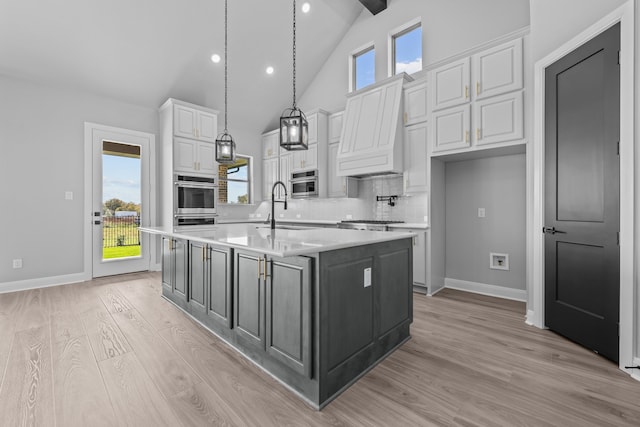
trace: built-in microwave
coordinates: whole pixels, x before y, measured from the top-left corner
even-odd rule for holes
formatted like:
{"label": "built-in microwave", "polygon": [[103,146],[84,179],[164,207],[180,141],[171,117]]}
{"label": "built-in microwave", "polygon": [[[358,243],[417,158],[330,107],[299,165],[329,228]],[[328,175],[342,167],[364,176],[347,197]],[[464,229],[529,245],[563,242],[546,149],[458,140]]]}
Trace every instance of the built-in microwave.
{"label": "built-in microwave", "polygon": [[318,196],[318,170],[307,170],[309,171],[294,172],[292,173],[290,182],[291,186],[291,198],[309,198]]}
{"label": "built-in microwave", "polygon": [[174,194],[174,203],[175,215],[193,217],[197,215],[204,216],[202,215],[210,216],[216,214],[218,191],[218,185],[215,177],[202,177],[182,175],[175,175],[174,178],[175,189]]}

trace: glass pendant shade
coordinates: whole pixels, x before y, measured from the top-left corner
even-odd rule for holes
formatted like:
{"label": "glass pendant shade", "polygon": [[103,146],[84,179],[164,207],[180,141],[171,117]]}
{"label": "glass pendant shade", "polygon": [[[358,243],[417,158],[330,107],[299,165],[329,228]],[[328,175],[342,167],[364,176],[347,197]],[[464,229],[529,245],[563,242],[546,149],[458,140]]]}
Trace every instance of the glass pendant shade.
{"label": "glass pendant shade", "polygon": [[285,110],[280,118],[280,146],[288,150],[304,150],[308,149],[308,124],[305,114],[299,109],[294,107]]}
{"label": "glass pendant shade", "polygon": [[226,132],[220,135],[219,135],[215,142],[216,157],[216,161],[221,164],[230,164],[235,163],[236,159],[236,145],[231,135]]}

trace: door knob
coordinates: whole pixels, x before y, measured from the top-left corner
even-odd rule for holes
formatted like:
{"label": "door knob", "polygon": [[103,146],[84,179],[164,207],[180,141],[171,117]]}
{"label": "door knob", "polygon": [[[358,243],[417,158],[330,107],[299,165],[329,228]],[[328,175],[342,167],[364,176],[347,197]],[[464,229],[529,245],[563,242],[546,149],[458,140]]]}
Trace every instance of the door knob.
{"label": "door knob", "polygon": [[542,230],[544,234],[552,234],[552,235],[557,233],[562,234],[566,234],[566,232],[554,229],[556,228],[554,227],[548,227],[544,226]]}

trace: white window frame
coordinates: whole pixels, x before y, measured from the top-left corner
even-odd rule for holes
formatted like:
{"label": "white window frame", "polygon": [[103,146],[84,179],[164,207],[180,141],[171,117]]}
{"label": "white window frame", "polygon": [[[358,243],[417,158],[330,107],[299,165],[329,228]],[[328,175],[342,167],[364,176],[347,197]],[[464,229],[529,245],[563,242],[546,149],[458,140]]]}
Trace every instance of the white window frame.
{"label": "white window frame", "polygon": [[[373,41],[371,41],[350,52],[348,59],[349,85],[349,92],[353,92],[356,87],[356,74],[355,76],[356,68],[356,58],[361,55],[371,50],[374,50],[374,58],[375,56],[375,45]],[[374,82],[376,81],[375,74],[375,59],[374,62]]]}
{"label": "white window frame", "polygon": [[[247,204],[233,203],[228,203],[220,202],[219,197],[217,201],[219,205],[228,206],[245,206],[254,204],[253,189],[253,156],[241,154],[236,154],[236,158],[243,158],[248,160],[247,183],[248,196],[248,200]],[[241,182],[246,182],[243,180],[231,180],[225,179],[226,181]],[[219,182],[221,180],[218,174]]]}
{"label": "white window frame", "polygon": [[[417,17],[398,27],[390,31],[387,38],[388,52],[388,77],[395,75],[395,39],[409,32],[418,27],[422,27],[422,21],[421,17]],[[424,43],[421,41],[422,58],[424,59]],[[423,62],[423,70],[424,68],[424,60]]]}

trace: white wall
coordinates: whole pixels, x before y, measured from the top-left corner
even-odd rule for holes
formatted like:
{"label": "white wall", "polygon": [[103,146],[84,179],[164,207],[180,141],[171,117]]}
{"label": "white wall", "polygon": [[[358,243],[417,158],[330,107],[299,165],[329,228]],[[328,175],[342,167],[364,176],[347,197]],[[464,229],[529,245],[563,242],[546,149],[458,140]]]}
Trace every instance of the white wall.
{"label": "white wall", "polygon": [[[526,289],[525,225],[525,154],[512,155],[446,163],[445,169],[446,207],[446,278],[460,280],[522,290]],[[509,254],[509,271],[489,269],[489,256],[491,252]],[[485,208],[486,217],[478,218],[478,208]]]}
{"label": "white wall", "polygon": [[[0,76],[0,183],[0,235],[4,238],[0,249],[0,290],[2,283],[82,273],[84,251],[89,249],[83,247],[84,213],[84,121],[92,122],[157,134],[157,111],[91,95],[67,91]],[[12,269],[12,261],[16,258],[23,258],[23,269]],[[73,201],[64,200],[65,191],[73,191]]]}
{"label": "white wall", "polygon": [[376,81],[388,77],[387,70],[388,53],[387,42],[389,32],[417,17],[422,17],[423,41],[423,67],[503,35],[525,27],[529,24],[529,0],[447,0],[391,0],[386,10],[373,17],[366,9],[343,38],[308,88],[304,92],[299,104],[303,109],[322,108],[333,112],[345,106],[345,95],[348,91],[348,57],[351,52],[369,42],[374,42],[376,51]]}

